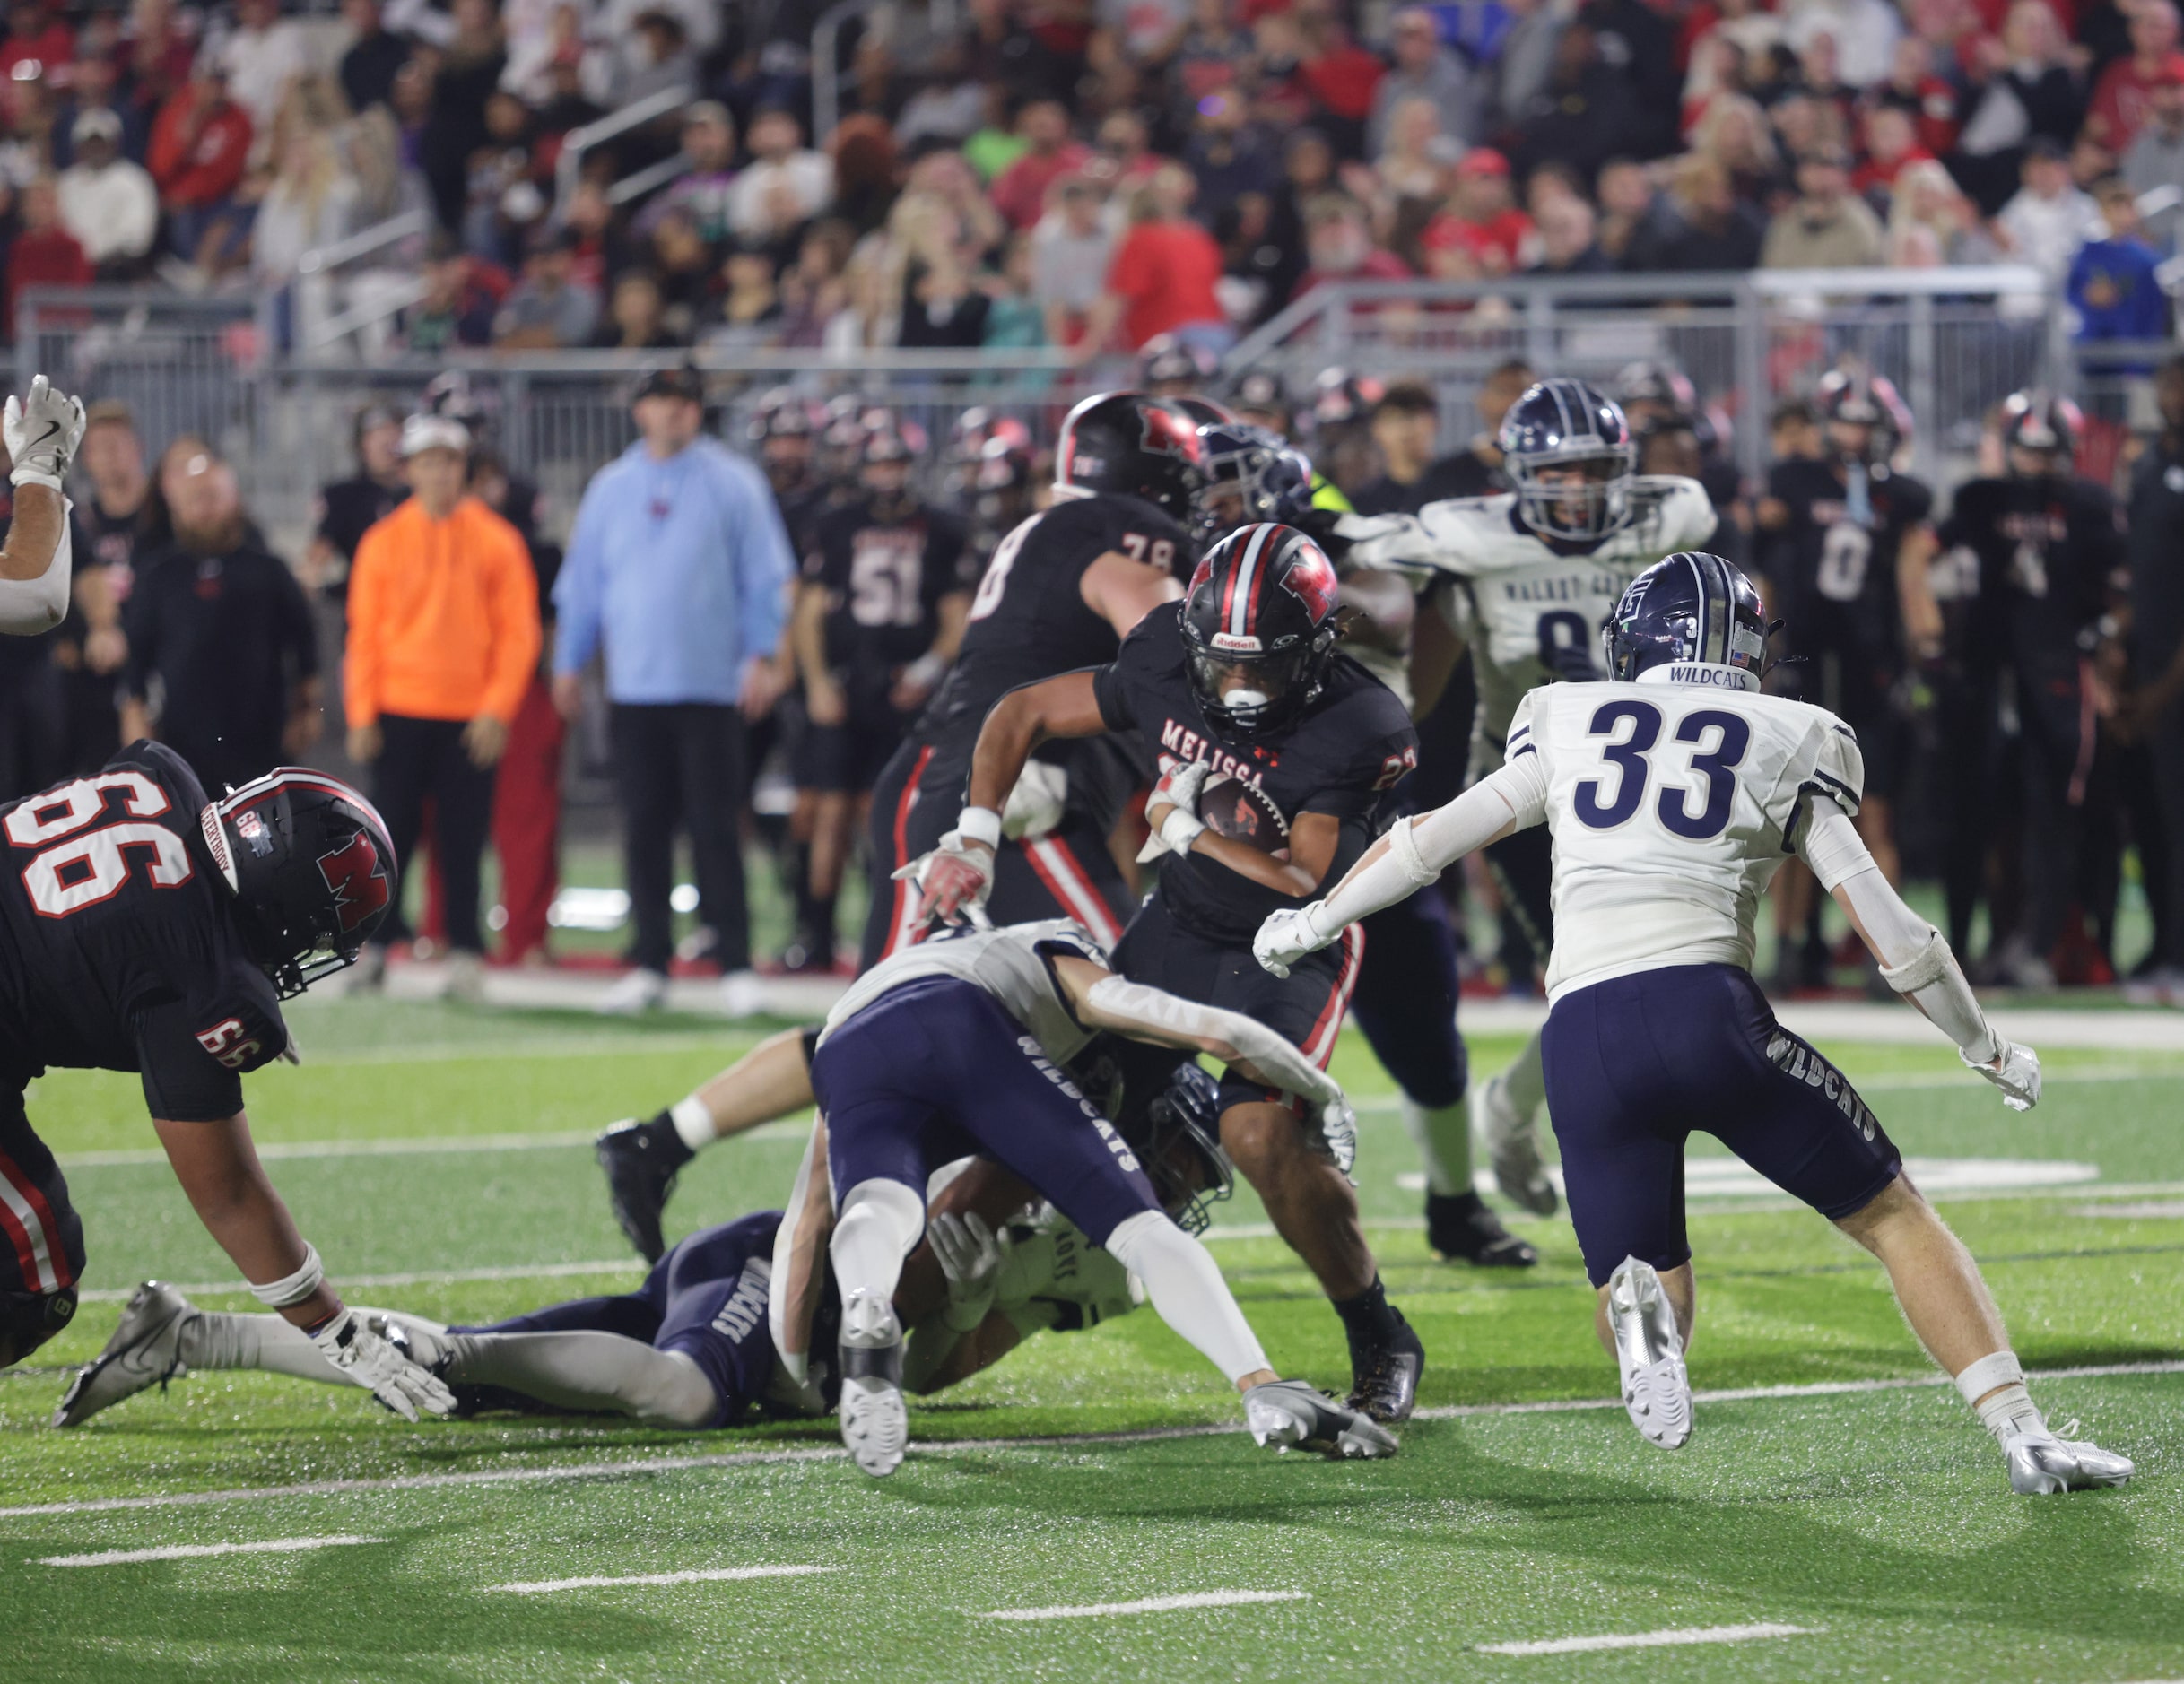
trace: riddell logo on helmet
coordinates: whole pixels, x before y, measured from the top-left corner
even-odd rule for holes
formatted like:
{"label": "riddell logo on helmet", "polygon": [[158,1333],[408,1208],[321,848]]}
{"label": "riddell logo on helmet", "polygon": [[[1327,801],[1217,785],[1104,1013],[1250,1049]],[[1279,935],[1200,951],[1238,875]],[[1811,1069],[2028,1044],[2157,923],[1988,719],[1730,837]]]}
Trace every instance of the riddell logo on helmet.
{"label": "riddell logo on helmet", "polygon": [[1261,641],[1257,637],[1219,632],[1213,635],[1210,640],[1213,648],[1224,652],[1248,654],[1258,654],[1264,652]]}
{"label": "riddell logo on helmet", "polygon": [[360,831],[343,847],[319,856],[317,863],[324,881],[335,895],[344,933],[352,932],[390,905],[392,883],[369,834]]}

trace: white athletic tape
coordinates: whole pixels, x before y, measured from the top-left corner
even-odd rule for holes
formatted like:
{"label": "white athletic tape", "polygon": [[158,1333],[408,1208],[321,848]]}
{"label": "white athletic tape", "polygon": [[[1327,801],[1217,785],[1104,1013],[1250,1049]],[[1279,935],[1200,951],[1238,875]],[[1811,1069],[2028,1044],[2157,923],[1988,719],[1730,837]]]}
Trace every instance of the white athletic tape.
{"label": "white athletic tape", "polygon": [[1971,1364],[1954,1376],[1954,1384],[1967,1404],[1975,1407],[1980,1398],[1999,1387],[2023,1383],[2024,1376],[2019,1359],[2012,1350],[2006,1350],[1990,1354]]}
{"label": "white athletic tape", "polygon": [[271,1281],[250,1283],[249,1289],[252,1295],[270,1308],[281,1309],[302,1303],[318,1292],[324,1280],[323,1263],[314,1246],[307,1241],[305,1260],[292,1273]]}

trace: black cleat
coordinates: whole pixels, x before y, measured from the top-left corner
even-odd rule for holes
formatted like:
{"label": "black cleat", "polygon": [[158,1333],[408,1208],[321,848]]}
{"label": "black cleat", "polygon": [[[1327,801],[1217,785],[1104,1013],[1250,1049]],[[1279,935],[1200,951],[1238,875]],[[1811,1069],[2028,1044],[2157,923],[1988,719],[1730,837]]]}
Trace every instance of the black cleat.
{"label": "black cleat", "polygon": [[661,1220],[666,1202],[674,1188],[680,1168],[695,1156],[681,1138],[671,1118],[664,1112],[650,1121],[623,1120],[610,1126],[596,1138],[594,1150],[607,1180],[611,1208],[624,1235],[648,1263],[657,1263],[666,1249]]}
{"label": "black cleat", "polygon": [[1465,1261],[1480,1267],[1518,1268],[1536,1266],[1538,1255],[1533,1246],[1510,1233],[1475,1192],[1451,1195],[1428,1194],[1425,1210],[1429,1246],[1442,1262]]}
{"label": "black cleat", "polygon": [[1388,1306],[1395,1324],[1392,1336],[1370,1344],[1351,1341],[1353,1384],[1346,1406],[1385,1426],[1407,1420],[1415,1407],[1416,1391],[1424,1357],[1423,1343],[1399,1311]]}

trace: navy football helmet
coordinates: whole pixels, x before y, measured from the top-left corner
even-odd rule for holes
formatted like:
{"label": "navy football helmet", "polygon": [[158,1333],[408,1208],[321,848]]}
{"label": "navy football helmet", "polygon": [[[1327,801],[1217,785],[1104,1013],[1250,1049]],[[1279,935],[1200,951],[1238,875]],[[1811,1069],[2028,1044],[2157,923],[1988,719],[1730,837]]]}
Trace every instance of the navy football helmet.
{"label": "navy football helmet", "polygon": [[1073,408],[1064,421],[1056,448],[1056,483],[1083,492],[1127,493],[1156,505],[1179,522],[1188,523],[1202,478],[1196,420],[1174,401],[1134,392],[1113,392],[1088,397]]}
{"label": "navy football helmet", "polygon": [[1301,713],[1321,687],[1337,636],[1336,571],[1323,549],[1308,534],[1283,524],[1260,523],[1240,528],[1207,551],[1192,575],[1179,614],[1190,686],[1201,709],[1217,732],[1249,737],[1281,729]]}
{"label": "navy football helmet", "polygon": [[1671,663],[1697,663],[1749,672],[1753,689],[1764,671],[1769,628],[1757,588],[1736,565],[1714,554],[1685,551],[1669,555],[1638,576],[1627,588],[1602,634],[1610,678],[1627,682],[1650,668]]}
{"label": "navy football helmet", "polygon": [[[1631,518],[1630,483],[1638,456],[1629,423],[1617,404],[1582,381],[1557,377],[1535,384],[1518,399],[1505,417],[1496,441],[1504,456],[1504,471],[1516,492],[1519,519],[1541,537],[1578,542],[1600,539],[1621,528]],[[1566,477],[1573,470],[1581,479]]]}
{"label": "navy football helmet", "polygon": [[1312,465],[1307,458],[1272,430],[1236,421],[1202,426],[1199,434],[1205,482],[1194,506],[1193,532],[1204,544],[1241,525],[1257,522],[1293,524],[1312,507]]}
{"label": "navy football helmet", "polygon": [[1211,1205],[1230,1199],[1234,1190],[1234,1167],[1219,1142],[1219,1082],[1191,1055],[1103,1033],[1073,1063],[1070,1070],[1136,1154],[1163,1207],[1187,1233],[1200,1234],[1211,1224]]}

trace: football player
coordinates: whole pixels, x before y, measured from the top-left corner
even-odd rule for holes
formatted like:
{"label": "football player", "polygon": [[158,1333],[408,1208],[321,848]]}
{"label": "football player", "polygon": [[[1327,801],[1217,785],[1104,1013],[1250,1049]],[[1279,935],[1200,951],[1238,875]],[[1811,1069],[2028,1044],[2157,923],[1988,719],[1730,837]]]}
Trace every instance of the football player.
{"label": "football player", "polygon": [[908,1448],[903,1330],[893,1303],[904,1263],[925,1232],[929,1172],[968,1148],[1014,1172],[1140,1280],[1162,1319],[1215,1364],[1243,1396],[1249,1428],[1261,1445],[1304,1444],[1343,1457],[1392,1454],[1397,1441],[1371,1419],[1273,1371],[1209,1254],[1168,1214],[1138,1155],[1065,1072],[1101,1030],[1213,1054],[1262,1087],[1297,1094],[1309,1104],[1315,1128],[1345,1157],[1354,1150],[1354,1126],[1338,1087],[1279,1034],[1240,1012],[1194,1003],[1118,976],[1079,927],[1059,920],[1000,928],[963,928],[906,948],[868,972],[836,1003],[821,1035],[811,1073],[822,1114],[776,1245],[769,1314],[784,1364],[800,1380],[811,1353],[805,1313],[819,1289],[814,1202],[827,1197],[835,1214],[826,1248],[841,1302],[840,1419],[844,1439],[861,1470],[878,1478],[894,1471]]}
{"label": "football player", "polygon": [[[971,764],[968,802],[935,852],[918,863],[919,916],[951,919],[976,911],[995,879],[1003,799],[1040,743],[1113,733],[1135,747],[1143,776],[1157,781],[1146,812],[1160,879],[1114,952],[1121,974],[1256,1020],[1322,1068],[1331,1054],[1358,977],[1362,939],[1274,985],[1249,963],[1249,940],[1266,911],[1300,901],[1347,866],[1377,832],[1385,794],[1414,764],[1415,736],[1401,701],[1353,659],[1336,652],[1336,576],[1326,553],[1304,532],[1273,523],[1249,525],[1223,539],[1199,563],[1183,601],[1152,611],[1109,664],[1014,690],[987,716]],[[1354,1189],[1290,1105],[1291,1089],[1233,1064],[1222,1080],[1221,1141],[1265,1202],[1276,1228],[1313,1271],[1346,1326],[1353,1369],[1352,1405],[1381,1420],[1402,1420],[1411,1411],[1423,1350],[1399,1312],[1388,1304],[1360,1223]]]}
{"label": "football player", "polygon": [[2055,985],[2049,960],[2077,899],[2083,824],[2096,744],[2091,670],[2113,579],[2125,562],[2116,501],[2106,489],[2072,472],[2084,420],[2070,400],[2043,392],[2019,392],[2003,406],[2000,430],[2007,472],[1963,483],[1937,534],[1941,557],[1929,570],[1921,555],[1911,558],[1903,586],[1912,627],[1927,629],[1916,652],[1924,659],[1939,654],[1940,595],[1971,600],[1961,648],[1970,658],[1960,678],[1964,694],[1980,703],[1977,716],[1955,721],[1962,729],[1939,768],[1951,787],[1943,805],[1948,844],[1947,899],[1951,940],[1963,945],[1984,881],[1994,816],[1990,795],[2001,695],[2010,696],[2022,742],[2028,909],[2001,953],[1989,957],[2000,981],[2043,988]]}
{"label": "football player", "polygon": [[829,488],[816,464],[811,407],[790,389],[780,386],[761,395],[747,428],[747,438],[776,497],[787,532],[799,554],[808,551],[814,521],[828,504]]}
{"label": "football player", "polygon": [[[1475,783],[1502,764],[1510,725],[1522,697],[1541,684],[1599,678],[1593,656],[1604,622],[1631,580],[1666,554],[1709,541],[1718,522],[1705,489],[1693,480],[1636,474],[1631,433],[1620,407],[1587,384],[1558,377],[1534,385],[1509,408],[1498,438],[1510,492],[1428,505],[1417,516],[1352,517],[1337,526],[1348,565],[1447,575],[1435,595],[1440,612],[1471,648],[1478,695],[1467,777]],[[1489,1149],[1497,1184],[1506,1196],[1536,1215],[1551,1215],[1558,1203],[1539,1149],[1535,1119],[1545,1095],[1539,1038],[1536,1034],[1513,1065],[1468,1093],[1472,1119]],[[1518,833],[1487,851],[1488,864],[1534,955],[1549,954],[1553,933],[1549,850],[1543,834]],[[1436,1129],[1450,1158],[1457,1151],[1454,1128]]]}
{"label": "football player", "polygon": [[81,401],[55,390],[41,374],[34,378],[24,399],[10,395],[0,417],[0,440],[6,447],[13,491],[13,513],[4,546],[0,548],[0,634],[30,637],[50,631],[65,618],[71,603],[72,563],[69,510],[64,482],[86,423]]}
{"label": "football player", "polygon": [[1605,644],[1612,681],[1531,692],[1513,720],[1506,764],[1444,809],[1396,825],[1324,901],[1270,916],[1256,943],[1260,961],[1277,975],[1343,937],[1350,920],[1402,898],[1497,835],[1543,825],[1553,837],[1557,924],[1545,1046],[1549,1100],[1574,1225],[1597,1295],[1597,1331],[1621,1369],[1627,1412],[1649,1443],[1675,1449],[1690,1437],[1693,1407],[1684,1356],[1692,1334],[1695,1296],[1684,1214],[1684,1146],[1693,1126],[1704,1128],[1770,1180],[1813,1206],[1882,1261],[1914,1332],[2001,1445],[2013,1489],[2028,1495],[2126,1481],[2128,1460],[2054,1435],[2031,1401],[1996,1306],[1970,1255],[1903,1174],[1899,1152],[1849,1082],[1812,1046],[1778,1024],[1751,972],[1757,901],[1780,861],[1794,851],[1836,898],[1897,991],[1935,1023],[2012,1109],[2029,1110],[2040,1093],[2037,1055],[1999,1036],[1985,1019],[1946,941],[1900,899],[1854,827],[1863,781],[1858,740],[1838,717],[1814,706],[1761,692],[1769,629],[1756,589],[1718,556],[1673,555],[1641,575],[1621,601]]}
{"label": "football player", "polygon": [[823,514],[815,521],[791,623],[796,665],[803,678],[808,729],[798,754],[798,786],[814,791],[808,864],[808,927],[797,938],[822,968],[831,968],[834,949],[835,899],[873,786],[955,656],[976,579],[966,576],[965,529],[958,517],[923,500],[910,484],[914,454],[903,434],[883,427],[865,435],[860,497]]}
{"label": "football player", "polygon": [[[1200,480],[1196,421],[1174,403],[1125,391],[1084,399],[1066,418],[1057,448],[1055,503],[1008,532],[988,561],[973,597],[954,668],[877,782],[871,812],[872,898],[861,957],[865,968],[918,938],[918,892],[895,874],[935,848],[960,810],[973,746],[988,708],[1015,687],[1106,661],[1149,609],[1179,596],[1194,553],[1186,522]],[[1107,942],[1118,936],[1129,899],[1107,843],[1133,786],[1127,769],[1100,745],[1048,748],[1012,801],[990,907],[997,923],[1067,916]]]}
{"label": "football player", "polygon": [[240,1075],[293,1052],[279,1002],[351,964],[387,916],[396,878],[392,846],[380,817],[354,789],[316,772],[282,768],[211,803],[186,762],[161,743],[136,742],[100,770],[0,809],[7,864],[0,877],[0,1055],[12,1095],[0,1115],[0,1367],[22,1360],[73,1317],[86,1253],[64,1176],[28,1121],[22,1090],[48,1067],[137,1071],[154,1130],[193,1208],[260,1299],[308,1336],[320,1353],[407,1419],[452,1407],[447,1390],[345,1306],[258,1162],[243,1108]]}

